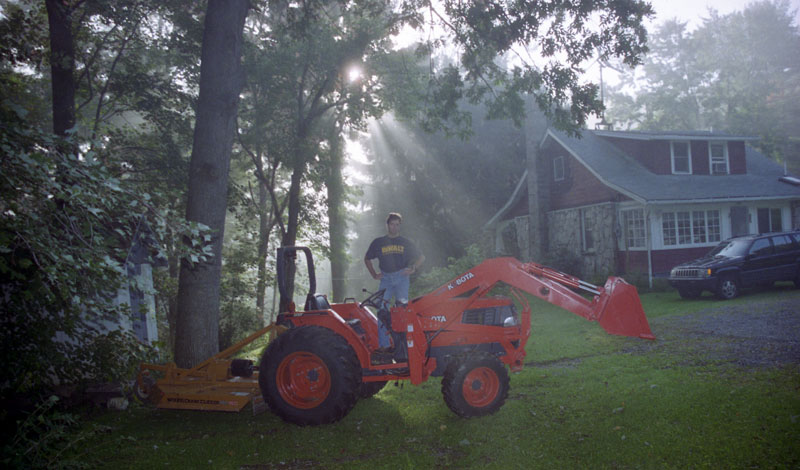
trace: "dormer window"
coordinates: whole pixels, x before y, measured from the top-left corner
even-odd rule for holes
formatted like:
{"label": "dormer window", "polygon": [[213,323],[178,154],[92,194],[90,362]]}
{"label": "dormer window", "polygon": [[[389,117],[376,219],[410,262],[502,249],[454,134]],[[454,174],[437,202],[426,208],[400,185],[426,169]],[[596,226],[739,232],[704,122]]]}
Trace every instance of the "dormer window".
{"label": "dormer window", "polygon": [[565,177],[565,171],[564,156],[558,156],[553,159],[554,181],[563,181]]}
{"label": "dormer window", "polygon": [[709,166],[712,175],[729,174],[729,162],[727,146],[727,142],[709,142]]}
{"label": "dormer window", "polygon": [[690,147],[689,142],[679,141],[673,141],[671,144],[671,165],[673,174],[691,174],[692,172]]}

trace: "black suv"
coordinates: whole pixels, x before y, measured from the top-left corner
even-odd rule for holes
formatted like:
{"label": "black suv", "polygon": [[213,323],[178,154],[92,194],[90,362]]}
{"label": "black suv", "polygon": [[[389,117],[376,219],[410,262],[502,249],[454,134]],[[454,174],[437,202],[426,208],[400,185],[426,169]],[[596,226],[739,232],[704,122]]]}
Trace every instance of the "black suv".
{"label": "black suv", "polygon": [[698,298],[705,289],[714,293],[719,299],[731,299],[737,296],[742,288],[760,285],[770,285],[777,281],[792,281],[800,288],[800,231],[751,235],[732,238],[722,242],[702,258],[674,267],[669,274],[669,284],[677,289],[682,298]]}

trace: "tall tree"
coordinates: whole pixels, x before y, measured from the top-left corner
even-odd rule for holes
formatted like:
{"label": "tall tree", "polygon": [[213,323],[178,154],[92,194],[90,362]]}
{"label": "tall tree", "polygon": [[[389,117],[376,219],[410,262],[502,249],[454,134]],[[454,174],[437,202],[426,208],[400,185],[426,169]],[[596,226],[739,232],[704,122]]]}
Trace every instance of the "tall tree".
{"label": "tall tree", "polygon": [[446,0],[439,2],[421,0],[417,2],[403,2],[425,7],[430,14],[431,22],[445,36],[425,45],[430,50],[445,44],[455,44],[458,52],[457,63],[432,64],[437,68],[428,93],[419,99],[425,114],[421,121],[425,129],[445,128],[449,120],[469,128],[470,118],[457,110],[462,98],[473,104],[486,102],[489,118],[509,117],[519,124],[524,116],[524,94],[533,95],[538,106],[557,127],[571,132],[583,127],[589,114],[598,114],[602,109],[596,84],[580,79],[585,67],[593,60],[615,58],[630,66],[638,64],[647,48],[643,20],[654,13],[649,3],[639,0],[590,0],[578,2],[560,1],[555,2],[488,0],[477,2]]}
{"label": "tall tree", "polygon": [[797,144],[800,126],[800,34],[786,1],[762,1],[749,4],[743,11],[722,15],[712,11],[696,30],[690,31],[685,24],[674,20],[663,23],[653,35],[650,54],[646,56],[643,67],[624,76],[622,82],[626,84],[637,82],[642,85],[633,89],[620,87],[610,95],[609,117],[623,127],[665,130],[713,130],[761,137],[753,144],[766,154],[779,161],[785,161],[796,170],[800,170],[800,149]]}
{"label": "tall tree", "polygon": [[327,208],[328,228],[332,285],[332,298],[334,302],[342,302],[345,296],[346,288],[345,280],[347,268],[347,222],[345,205],[347,196],[343,170],[345,161],[344,144],[340,119],[332,119],[333,123],[330,127],[331,133],[328,139],[330,144],[328,151],[330,155],[323,170],[325,186],[327,190],[326,204]]}
{"label": "tall tree", "polygon": [[[134,240],[143,238],[144,227],[161,242],[168,231],[183,233],[183,228],[172,225],[148,190],[156,187],[136,177],[144,172],[142,160],[131,158],[129,135],[137,134],[143,151],[149,134],[135,132],[124,122],[110,127],[106,110],[125,111],[138,120],[148,115],[145,107],[131,106],[146,94],[154,103],[163,86],[148,87],[147,91],[114,87],[139,72],[140,80],[153,70],[135,66],[136,60],[126,62],[127,74],[114,73],[115,67],[127,59],[127,44],[137,40],[138,57],[153,58],[151,45],[138,27],[142,12],[138,6],[158,3],[135,0],[108,3],[77,1],[43,2],[24,0],[4,4],[4,16],[0,21],[0,36],[4,38],[0,53],[0,108],[3,179],[3,213],[0,219],[0,244],[4,247],[0,264],[3,314],[0,336],[5,361],[3,375],[10,378],[1,385],[1,394],[30,391],[56,382],[72,384],[116,378],[120,370],[138,360],[141,344],[123,331],[107,331],[106,327],[120,323],[126,313],[124,306],[115,305],[119,287],[127,288],[125,273]],[[43,113],[36,107],[48,94],[42,90],[52,89],[51,113]],[[103,132],[92,142],[82,130],[88,127]],[[56,137],[43,130],[52,121]],[[107,351],[121,352],[122,360]],[[80,113],[83,106],[93,112]],[[42,68],[49,64],[50,75]]]}
{"label": "tall tree", "polygon": [[249,0],[209,0],[205,17],[201,58],[199,96],[192,154],[190,162],[186,219],[204,224],[213,231],[209,241],[214,256],[208,261],[194,263],[183,260],[179,281],[177,330],[175,358],[178,366],[189,367],[218,352],[219,307],[222,245],[227,204],[228,178],[231,151],[235,135],[238,100],[244,82],[241,61],[244,22],[249,8]]}
{"label": "tall tree", "polygon": [[[381,114],[383,105],[376,99],[375,88],[379,85],[373,74],[367,72],[359,83],[349,83],[347,69],[352,66],[365,66],[365,57],[385,51],[388,44],[388,27],[396,19],[384,0],[373,0],[369,2],[332,4],[322,7],[314,2],[307,2],[317,7],[294,11],[292,6],[282,15],[274,36],[276,42],[270,50],[283,56],[290,55],[286,70],[287,74],[281,81],[292,98],[293,108],[290,117],[293,128],[289,137],[292,147],[289,154],[282,157],[291,173],[285,225],[282,229],[281,243],[285,246],[296,244],[301,227],[301,216],[303,212],[303,185],[307,178],[310,165],[320,156],[320,143],[327,137],[319,122],[329,113],[337,109],[349,125],[359,125],[366,117]],[[287,289],[289,296],[281,299],[281,311],[286,309],[293,293],[294,275],[293,264],[287,268]]]}
{"label": "tall tree", "polygon": [[66,136],[68,131],[74,127],[76,122],[75,111],[75,64],[73,30],[73,12],[82,4],[84,0],[72,1],[46,0],[46,4],[50,34],[50,55],[53,117],[53,128],[55,135]]}

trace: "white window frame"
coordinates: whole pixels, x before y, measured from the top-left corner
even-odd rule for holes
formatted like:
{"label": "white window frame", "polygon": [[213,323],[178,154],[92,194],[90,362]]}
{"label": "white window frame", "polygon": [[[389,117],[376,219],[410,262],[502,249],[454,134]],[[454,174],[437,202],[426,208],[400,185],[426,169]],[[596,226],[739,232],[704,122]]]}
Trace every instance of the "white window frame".
{"label": "white window frame", "polygon": [[[670,141],[671,161],[671,166],[672,174],[692,174],[692,166],[691,145],[691,141]],[[687,163],[688,171],[677,171],[675,163],[676,162],[675,147],[676,144],[685,144],[687,153],[686,157],[688,161]]]}
{"label": "white window frame", "polygon": [[[661,235],[663,248],[675,248],[697,246],[706,246],[718,243],[722,238],[722,225],[721,217],[723,212],[719,209],[685,209],[665,211],[661,214]],[[668,230],[672,232],[668,237]],[[667,242],[672,239],[674,243]]]}
{"label": "white window frame", "polygon": [[563,181],[565,178],[565,158],[562,156],[558,156],[553,159],[553,168],[554,174],[553,172],[554,181]]}
{"label": "white window frame", "polygon": [[[774,233],[784,231],[783,225],[784,217],[783,209],[780,207],[758,207],[756,210],[756,231],[761,233]],[[769,231],[765,232],[762,232],[760,225],[760,221],[761,211],[766,211],[767,217],[767,223],[769,226]],[[777,214],[778,220],[773,220]]]}
{"label": "white window frame", "polygon": [[[626,209],[621,211],[621,215],[623,235],[622,238],[626,250],[645,249],[647,245],[647,220],[644,213],[644,209],[640,208]],[[631,222],[641,222],[641,226],[631,226]],[[640,229],[642,233],[634,233]]]}
{"label": "white window frame", "polygon": [[[709,165],[709,170],[711,175],[725,175],[730,174],[730,167],[727,141],[708,141]],[[713,155],[712,148],[715,145],[721,145],[723,152],[721,159],[715,162],[715,159]],[[715,171],[715,165],[724,165],[724,171]]]}

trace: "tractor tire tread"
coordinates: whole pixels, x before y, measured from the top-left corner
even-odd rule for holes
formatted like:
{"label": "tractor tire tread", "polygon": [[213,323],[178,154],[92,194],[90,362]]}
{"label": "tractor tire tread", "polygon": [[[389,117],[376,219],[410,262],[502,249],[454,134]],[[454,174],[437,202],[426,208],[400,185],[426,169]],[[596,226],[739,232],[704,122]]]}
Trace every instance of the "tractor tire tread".
{"label": "tractor tire tread", "polygon": [[[355,352],[345,339],[329,329],[318,326],[303,326],[287,330],[272,341],[265,351],[260,362],[259,385],[264,399],[271,411],[285,421],[302,426],[328,424],[341,420],[349,413],[358,401],[362,384],[361,379],[361,369]],[[283,399],[278,389],[276,374],[281,361],[289,355],[300,351],[315,354],[324,362],[329,371],[331,384],[330,392],[323,402],[313,408],[301,409],[293,406]]]}
{"label": "tractor tire tread", "polygon": [[[470,352],[452,358],[448,363],[442,381],[441,390],[446,404],[455,414],[466,418],[489,415],[498,411],[503,405],[508,395],[510,388],[510,380],[507,369],[497,357],[485,352]],[[469,404],[463,395],[463,383],[470,371],[480,367],[491,369],[496,375],[498,382],[498,390],[491,403],[481,407],[476,407]]]}

